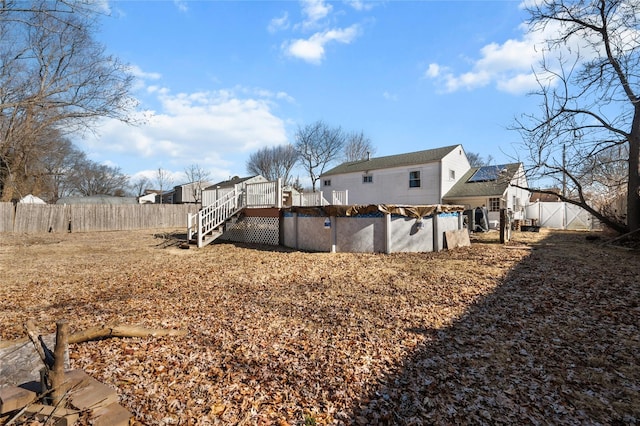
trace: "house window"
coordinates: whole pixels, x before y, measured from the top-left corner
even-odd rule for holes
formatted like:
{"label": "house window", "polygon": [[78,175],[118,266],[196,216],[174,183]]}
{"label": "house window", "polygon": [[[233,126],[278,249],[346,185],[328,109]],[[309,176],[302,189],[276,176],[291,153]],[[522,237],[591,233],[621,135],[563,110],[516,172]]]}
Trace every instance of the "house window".
{"label": "house window", "polygon": [[412,188],[418,188],[421,186],[420,171],[411,171],[409,174],[409,187]]}
{"label": "house window", "polygon": [[455,170],[449,170],[449,179],[450,181],[454,181],[455,179]]}
{"label": "house window", "polygon": [[373,176],[371,175],[364,175],[363,178],[362,182],[365,183],[372,183],[373,181]]}
{"label": "house window", "polygon": [[489,211],[495,212],[500,210],[500,198],[498,197],[491,197],[493,198],[489,198]]}
{"label": "house window", "polygon": [[327,179],[323,180],[323,186],[331,186],[331,181],[330,179]]}

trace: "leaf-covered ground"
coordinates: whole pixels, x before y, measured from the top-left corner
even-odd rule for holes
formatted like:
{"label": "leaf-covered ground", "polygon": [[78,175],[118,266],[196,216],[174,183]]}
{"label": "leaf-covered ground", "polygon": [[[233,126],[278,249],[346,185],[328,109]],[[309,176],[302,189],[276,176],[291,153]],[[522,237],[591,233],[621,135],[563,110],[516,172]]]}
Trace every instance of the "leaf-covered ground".
{"label": "leaf-covered ground", "polygon": [[583,233],[558,232],[516,233],[508,246],[497,244],[497,233],[483,234],[471,247],[438,253],[383,254],[340,254],[296,252],[279,248],[217,244],[201,249],[182,250],[148,231],[53,235],[2,235],[0,242],[0,340],[23,337],[22,323],[33,318],[44,331],[53,331],[56,319],[69,319],[73,331],[101,324],[123,324],[188,329],[186,337],[146,338],[115,338],[71,345],[71,364],[118,390],[122,404],[132,411],[140,424],[163,425],[408,424],[633,424],[640,421],[640,253],[588,241]]}

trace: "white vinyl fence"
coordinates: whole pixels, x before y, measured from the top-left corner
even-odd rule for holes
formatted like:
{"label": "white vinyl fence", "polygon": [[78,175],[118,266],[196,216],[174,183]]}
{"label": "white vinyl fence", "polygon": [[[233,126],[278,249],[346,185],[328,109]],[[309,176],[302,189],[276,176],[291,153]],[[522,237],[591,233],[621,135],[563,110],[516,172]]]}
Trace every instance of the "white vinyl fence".
{"label": "white vinyl fence", "polygon": [[590,213],[578,206],[569,203],[561,202],[536,202],[525,207],[525,211],[526,219],[535,219],[539,226],[548,228],[574,230],[591,230],[599,227],[599,222]]}

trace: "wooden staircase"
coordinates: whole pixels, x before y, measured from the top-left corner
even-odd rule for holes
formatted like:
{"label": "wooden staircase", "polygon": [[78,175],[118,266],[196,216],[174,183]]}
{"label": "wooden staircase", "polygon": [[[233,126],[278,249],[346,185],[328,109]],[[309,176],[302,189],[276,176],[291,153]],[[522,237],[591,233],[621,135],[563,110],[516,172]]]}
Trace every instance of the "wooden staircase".
{"label": "wooden staircase", "polygon": [[199,248],[203,247],[214,241],[224,233],[226,226],[237,221],[238,215],[246,206],[246,202],[244,192],[237,188],[229,192],[212,204],[203,208],[195,214],[188,216],[187,233],[188,242],[195,242]]}

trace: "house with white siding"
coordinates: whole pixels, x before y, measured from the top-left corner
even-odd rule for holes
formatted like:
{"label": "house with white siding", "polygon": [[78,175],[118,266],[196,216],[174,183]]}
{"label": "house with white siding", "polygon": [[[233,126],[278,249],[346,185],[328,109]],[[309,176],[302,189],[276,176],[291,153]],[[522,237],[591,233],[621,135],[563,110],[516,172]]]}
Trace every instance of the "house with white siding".
{"label": "house with white siding", "polygon": [[524,219],[525,213],[525,206],[529,203],[530,191],[526,189],[528,185],[522,163],[507,164],[477,167],[470,168],[443,197],[443,203],[459,205],[464,205],[467,210],[485,206],[488,212],[488,221],[494,225],[499,222],[499,215],[500,209],[506,209],[512,213],[513,219]]}
{"label": "house with white siding", "polygon": [[445,147],[395,155],[374,158],[344,163],[322,174],[320,179],[322,191],[349,191],[349,204],[378,204],[421,205],[442,204],[443,198],[469,169],[470,165],[462,145],[453,145]]}

